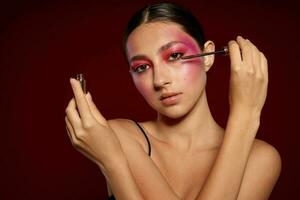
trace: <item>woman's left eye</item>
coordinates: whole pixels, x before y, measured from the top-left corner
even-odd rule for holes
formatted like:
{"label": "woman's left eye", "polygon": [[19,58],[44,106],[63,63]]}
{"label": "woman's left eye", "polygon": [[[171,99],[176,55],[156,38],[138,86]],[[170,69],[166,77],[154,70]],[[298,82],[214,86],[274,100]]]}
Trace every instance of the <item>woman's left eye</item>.
{"label": "woman's left eye", "polygon": [[178,52],[174,52],[176,53],[173,53],[170,55],[168,60],[171,61],[175,61],[179,59],[183,56],[183,53]]}

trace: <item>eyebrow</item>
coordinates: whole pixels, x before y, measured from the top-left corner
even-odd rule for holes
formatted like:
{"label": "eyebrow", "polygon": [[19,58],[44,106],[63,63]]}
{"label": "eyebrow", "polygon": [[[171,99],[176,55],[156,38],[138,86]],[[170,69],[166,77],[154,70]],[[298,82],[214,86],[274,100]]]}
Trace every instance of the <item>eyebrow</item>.
{"label": "eyebrow", "polygon": [[138,60],[149,59],[144,55],[135,55],[137,56],[133,56],[130,60],[129,63],[133,62],[134,61]]}
{"label": "eyebrow", "polygon": [[172,47],[174,45],[178,43],[186,44],[184,42],[178,41],[172,41],[160,47],[158,51],[161,52]]}
{"label": "eyebrow", "polygon": [[[184,42],[180,41],[172,41],[170,42],[166,44],[165,44],[159,48],[158,52],[161,52],[166,50],[170,48],[174,45],[180,43],[185,44]],[[147,56],[143,55],[135,55],[137,56],[133,56],[130,60],[129,63],[133,62],[134,61],[143,59],[147,59]]]}

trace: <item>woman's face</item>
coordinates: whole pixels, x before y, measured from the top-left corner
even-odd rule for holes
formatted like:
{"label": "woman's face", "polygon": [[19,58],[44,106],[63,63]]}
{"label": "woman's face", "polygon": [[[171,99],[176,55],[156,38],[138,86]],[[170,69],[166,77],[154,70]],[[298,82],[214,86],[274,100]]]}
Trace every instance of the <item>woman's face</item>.
{"label": "woman's face", "polygon": [[127,42],[127,57],[129,62],[131,74],[136,87],[151,107],[161,114],[168,117],[173,118],[181,117],[189,112],[198,102],[205,87],[206,81],[206,73],[203,66],[203,60],[199,58],[188,60],[179,60],[182,55],[190,55],[202,52],[196,41],[190,35],[183,31],[179,25],[172,23],[155,22],[141,25],[134,30],[129,36]]}

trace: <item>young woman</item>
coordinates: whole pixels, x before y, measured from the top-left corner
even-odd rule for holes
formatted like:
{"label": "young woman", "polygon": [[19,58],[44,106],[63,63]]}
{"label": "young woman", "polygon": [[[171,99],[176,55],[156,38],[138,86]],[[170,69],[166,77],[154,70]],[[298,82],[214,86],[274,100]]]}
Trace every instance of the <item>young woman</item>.
{"label": "young woman", "polygon": [[206,73],[213,65],[214,59],[213,55],[189,59],[180,59],[185,56],[214,51],[215,47],[213,41],[206,41],[200,25],[191,13],[178,5],[169,3],[160,3],[146,7],[133,16],[128,25],[124,39],[124,48],[130,68],[130,72],[136,87],[151,107],[157,111],[157,118],[153,120],[139,123],[131,120],[123,119],[106,120],[94,104],[90,93],[84,94],[78,81],[71,78],[70,81],[74,94],[66,109],[66,121],[68,133],[72,143],[79,151],[98,165],[106,178],[108,191],[110,199],[151,200],[161,199],[166,200],[264,200],[268,198],[276,182],[281,170],[281,159],[275,148],[265,142],[255,139],[256,134],[260,124],[260,116],[265,100],[267,92],[268,76],[267,61],[265,57],[252,42],[240,36],[228,43],[229,55],[231,66],[229,102],[230,102],[230,112],[225,130],[219,126],[212,116],[208,106],[205,89],[206,81]]}

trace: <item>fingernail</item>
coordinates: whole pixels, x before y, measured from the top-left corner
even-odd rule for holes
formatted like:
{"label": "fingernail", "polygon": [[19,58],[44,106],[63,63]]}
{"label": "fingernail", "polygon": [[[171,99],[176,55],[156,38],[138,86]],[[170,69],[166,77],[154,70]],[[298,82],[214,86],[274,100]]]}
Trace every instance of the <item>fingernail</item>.
{"label": "fingernail", "polygon": [[70,83],[74,82],[75,79],[71,77],[70,79]]}
{"label": "fingernail", "polygon": [[90,93],[90,92],[87,92],[87,97],[91,99],[92,101],[92,97]]}

